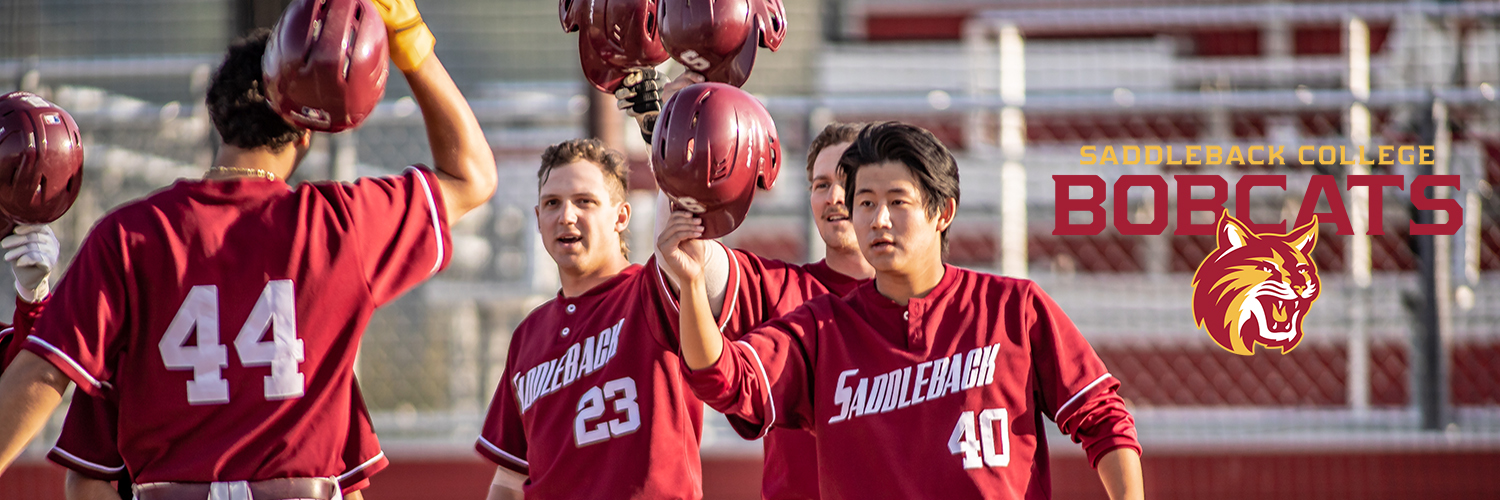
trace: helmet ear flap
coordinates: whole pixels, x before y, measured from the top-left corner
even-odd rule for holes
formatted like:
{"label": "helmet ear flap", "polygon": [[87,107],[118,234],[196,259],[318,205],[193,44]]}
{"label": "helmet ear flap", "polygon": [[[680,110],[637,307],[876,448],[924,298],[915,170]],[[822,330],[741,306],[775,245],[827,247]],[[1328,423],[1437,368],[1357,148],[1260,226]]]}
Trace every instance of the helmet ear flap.
{"label": "helmet ear flap", "polygon": [[759,46],[767,48],[774,52],[778,50],[787,32],[786,15],[784,5],[781,0],[764,0],[756,6],[761,10],[756,13],[760,30]]}
{"label": "helmet ear flap", "polygon": [[559,17],[560,23],[565,33],[572,33],[578,31],[583,23],[582,16],[585,15],[582,8],[588,0],[559,0]]}

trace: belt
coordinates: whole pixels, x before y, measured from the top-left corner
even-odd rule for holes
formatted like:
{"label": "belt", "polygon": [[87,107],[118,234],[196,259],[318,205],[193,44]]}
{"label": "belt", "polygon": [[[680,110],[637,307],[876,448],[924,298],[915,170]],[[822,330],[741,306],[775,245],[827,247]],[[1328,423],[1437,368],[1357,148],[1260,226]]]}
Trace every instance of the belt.
{"label": "belt", "polygon": [[135,497],[140,500],[341,500],[341,493],[337,481],[331,478],[283,478],[270,480],[203,483],[188,483],[166,482],[139,484],[134,486]]}

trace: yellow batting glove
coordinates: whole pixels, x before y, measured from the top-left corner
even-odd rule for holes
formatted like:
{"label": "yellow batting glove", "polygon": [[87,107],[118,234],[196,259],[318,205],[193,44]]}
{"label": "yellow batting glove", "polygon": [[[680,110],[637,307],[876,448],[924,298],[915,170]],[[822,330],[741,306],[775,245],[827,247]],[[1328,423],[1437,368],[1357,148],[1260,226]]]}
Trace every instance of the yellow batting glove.
{"label": "yellow batting glove", "polygon": [[387,29],[391,61],[404,73],[414,70],[433,53],[435,42],[433,34],[423,21],[414,0],[371,0],[380,13]]}

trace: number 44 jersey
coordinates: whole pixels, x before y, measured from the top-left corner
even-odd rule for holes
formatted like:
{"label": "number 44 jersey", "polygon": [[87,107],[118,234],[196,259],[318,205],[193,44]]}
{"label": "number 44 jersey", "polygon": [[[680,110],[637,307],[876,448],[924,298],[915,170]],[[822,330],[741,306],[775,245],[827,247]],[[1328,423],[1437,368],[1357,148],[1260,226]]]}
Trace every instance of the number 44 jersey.
{"label": "number 44 jersey", "polygon": [[439,270],[447,263],[448,233],[435,175],[412,167],[400,176],[362,179],[354,183],[304,183],[293,189],[284,183],[259,179],[183,181],[106,215],[88,235],[24,348],[48,360],[92,396],[114,395],[119,406],[118,443],[121,455],[137,483],[240,481],[292,477],[332,477],[347,470],[341,459],[349,433],[354,361],[359,341],[373,311]]}
{"label": "number 44 jersey", "polygon": [[634,265],[577,297],[559,296],[535,309],[514,331],[505,368],[476,447],[480,454],[499,465],[529,477],[524,487],[526,499],[575,498],[607,498],[694,499],[702,497],[699,449],[703,405],[683,383],[675,342],[669,342],[667,332],[676,322],[676,314],[667,314],[668,286],[653,257],[645,266]]}

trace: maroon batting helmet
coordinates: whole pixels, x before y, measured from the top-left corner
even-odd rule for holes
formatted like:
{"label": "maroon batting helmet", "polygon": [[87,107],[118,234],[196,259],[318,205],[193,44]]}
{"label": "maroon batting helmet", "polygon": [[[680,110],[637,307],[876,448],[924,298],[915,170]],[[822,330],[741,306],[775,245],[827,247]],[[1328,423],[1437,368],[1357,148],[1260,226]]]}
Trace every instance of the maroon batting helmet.
{"label": "maroon batting helmet", "polygon": [[59,107],[33,94],[25,92],[13,92],[0,97],[0,211],[17,223],[38,224],[50,223],[64,214],[78,197],[82,178],[83,154],[79,129],[70,115]]}
{"label": "maroon batting helmet", "polygon": [[587,79],[600,91],[611,93],[617,90],[627,70],[640,67],[654,67],[667,60],[669,56],[661,44],[658,32],[658,0],[560,0],[560,19],[565,32],[579,32],[579,54],[583,71]]}
{"label": "maroon batting helmet", "polygon": [[285,11],[276,26],[262,60],[266,98],[274,110],[285,119],[300,127],[325,132],[337,132],[355,127],[364,121],[384,94],[388,76],[388,43],[386,29],[379,12],[368,0],[295,0]]}
{"label": "maroon batting helmet", "polygon": [[757,186],[770,190],[778,175],[781,158],[775,124],[759,100],[737,87],[719,83],[700,83],[689,86],[675,94],[665,105],[658,119],[652,145],[652,165],[656,183],[676,205],[696,213],[702,219],[705,230],[703,238],[716,238],[731,232],[744,220]]}
{"label": "maroon batting helmet", "polygon": [[781,0],[719,0],[711,2],[684,0],[662,0],[660,14],[662,44],[672,57],[691,69],[702,74],[710,81],[740,86],[749,78],[755,59],[757,46],[777,50],[785,36],[787,27],[785,9]]}

